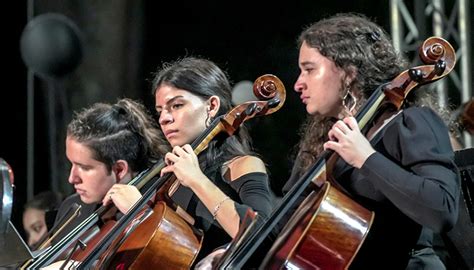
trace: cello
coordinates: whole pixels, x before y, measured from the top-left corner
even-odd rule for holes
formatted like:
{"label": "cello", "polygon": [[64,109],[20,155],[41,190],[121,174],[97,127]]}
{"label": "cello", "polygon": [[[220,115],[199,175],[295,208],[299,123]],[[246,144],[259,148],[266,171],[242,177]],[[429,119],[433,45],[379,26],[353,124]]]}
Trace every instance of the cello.
{"label": "cello", "polygon": [[[91,248],[97,244],[99,239],[109,231],[113,226],[116,221],[112,218],[118,210],[111,204],[100,207],[84,220],[53,246],[47,246],[45,241],[40,247],[41,251],[37,256],[22,263],[19,269],[38,269],[46,266],[59,259],[74,253],[75,249],[82,246],[87,240],[87,245]],[[143,171],[126,184],[130,185],[134,185],[140,190],[146,187],[151,181],[154,175],[157,175],[164,166],[161,160],[149,168]],[[60,226],[49,239],[48,242],[57,237],[58,233],[74,219],[81,215],[81,206],[75,206],[69,210],[72,214],[64,218],[64,222],[61,222]],[[100,232],[93,226],[101,224]]]}
{"label": "cello", "polygon": [[[243,239],[236,239],[225,254],[221,258],[217,264],[217,269],[241,269],[274,228],[294,208],[299,197],[309,188],[313,191],[305,200],[291,217],[261,264],[260,268],[267,269],[295,268],[302,269],[347,269],[359,250],[368,234],[375,215],[357,203],[340,189],[338,183],[329,177],[333,166],[338,157],[333,151],[326,150],[283,198],[281,203],[266,220],[252,222],[262,224],[258,225],[251,224],[252,231],[242,233]],[[380,86],[376,89],[356,115],[357,122],[361,130],[372,121],[376,113],[383,105],[390,104],[400,111],[406,97],[412,90],[421,85],[430,83],[445,77],[455,66],[455,53],[453,48],[446,40],[436,37],[432,37],[424,41],[419,51],[421,59],[426,65],[411,68],[403,72],[390,82]]]}
{"label": "cello", "polygon": [[[154,262],[158,262],[162,266],[178,268],[186,268],[190,266],[199,250],[201,236],[174,212],[174,205],[168,206],[165,196],[175,180],[174,175],[168,174],[152,181],[152,185],[143,194],[142,199],[131,208],[128,213],[118,220],[109,233],[99,241],[96,249],[84,251],[86,255],[73,255],[72,260],[81,262],[77,268],[90,268],[95,261],[99,259],[98,268],[141,268]],[[225,136],[233,134],[243,122],[254,117],[271,114],[281,108],[285,99],[284,86],[278,78],[272,75],[264,75],[257,79],[254,85],[254,91],[263,101],[247,102],[236,107],[225,115],[215,119],[209,128],[194,141],[192,147],[197,155],[207,147],[209,142],[219,135]],[[169,238],[170,244],[165,244],[162,235]],[[175,235],[180,235],[178,240]],[[153,258],[149,258],[151,253]]]}

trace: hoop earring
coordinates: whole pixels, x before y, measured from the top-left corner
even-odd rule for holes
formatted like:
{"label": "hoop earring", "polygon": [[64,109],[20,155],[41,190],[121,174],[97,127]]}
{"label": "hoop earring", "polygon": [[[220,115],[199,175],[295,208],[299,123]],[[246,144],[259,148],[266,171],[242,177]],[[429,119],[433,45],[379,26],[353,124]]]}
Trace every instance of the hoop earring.
{"label": "hoop earring", "polygon": [[357,104],[357,99],[352,93],[349,89],[348,89],[342,100],[342,104],[344,108],[345,108],[347,112],[352,113],[352,112],[355,108]]}

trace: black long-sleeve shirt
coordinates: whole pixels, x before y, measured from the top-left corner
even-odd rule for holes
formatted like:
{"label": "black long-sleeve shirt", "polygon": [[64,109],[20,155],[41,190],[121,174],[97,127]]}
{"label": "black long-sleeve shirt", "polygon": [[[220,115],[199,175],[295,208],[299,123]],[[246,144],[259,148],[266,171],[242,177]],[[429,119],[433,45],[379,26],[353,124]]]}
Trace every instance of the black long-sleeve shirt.
{"label": "black long-sleeve shirt", "polygon": [[[458,172],[454,162],[454,154],[450,143],[448,129],[440,117],[431,109],[424,107],[412,107],[401,112],[379,131],[370,142],[377,152],[371,155],[360,169],[355,169],[341,159],[337,161],[332,175],[358,203],[375,213],[375,219],[368,236],[351,265],[351,269],[405,269],[410,250],[415,246],[423,226],[438,232],[450,229],[456,221],[458,213],[459,191],[460,186]],[[298,179],[293,177],[286,185],[286,190],[294,184]]]}

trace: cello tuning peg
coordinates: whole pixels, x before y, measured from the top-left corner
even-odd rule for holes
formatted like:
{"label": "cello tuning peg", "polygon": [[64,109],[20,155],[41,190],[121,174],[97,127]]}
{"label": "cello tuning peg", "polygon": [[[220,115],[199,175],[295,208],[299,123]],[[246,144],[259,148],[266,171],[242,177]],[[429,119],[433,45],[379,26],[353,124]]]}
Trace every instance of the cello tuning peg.
{"label": "cello tuning peg", "polygon": [[422,82],[423,78],[423,74],[421,70],[417,69],[409,69],[408,73],[410,78],[414,81],[419,83]]}
{"label": "cello tuning peg", "polygon": [[276,98],[271,100],[267,103],[267,105],[269,108],[273,108],[278,106],[280,102],[280,99]]}
{"label": "cello tuning peg", "polygon": [[442,60],[438,60],[436,64],[435,63],[435,67],[434,71],[435,75],[439,76],[442,75],[446,68],[446,62]]}
{"label": "cello tuning peg", "polygon": [[247,115],[249,115],[253,114],[253,113],[257,107],[258,106],[254,103],[250,104],[245,110],[245,114]]}

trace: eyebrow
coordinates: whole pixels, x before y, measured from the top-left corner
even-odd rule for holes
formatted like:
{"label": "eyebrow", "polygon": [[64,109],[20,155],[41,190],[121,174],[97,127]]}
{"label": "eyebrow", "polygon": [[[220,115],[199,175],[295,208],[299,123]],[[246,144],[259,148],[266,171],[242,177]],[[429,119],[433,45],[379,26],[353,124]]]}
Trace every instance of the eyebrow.
{"label": "eyebrow", "polygon": [[70,161],[71,164],[78,165],[82,167],[88,168],[92,168],[94,166],[86,164],[85,164],[81,162],[72,162]]}
{"label": "eyebrow", "polygon": [[310,61],[303,61],[305,62],[301,62],[300,65],[305,67],[308,66],[314,66],[315,64],[314,62]]}
{"label": "eyebrow", "polygon": [[[180,95],[178,95],[174,97],[167,101],[165,105],[167,105],[173,102],[177,99],[180,98],[184,98],[184,96]],[[155,109],[160,109],[163,107],[161,106],[155,106]]]}
{"label": "eyebrow", "polygon": [[30,227],[31,228],[38,225],[42,225],[41,222],[41,220],[38,220],[28,226]]}

